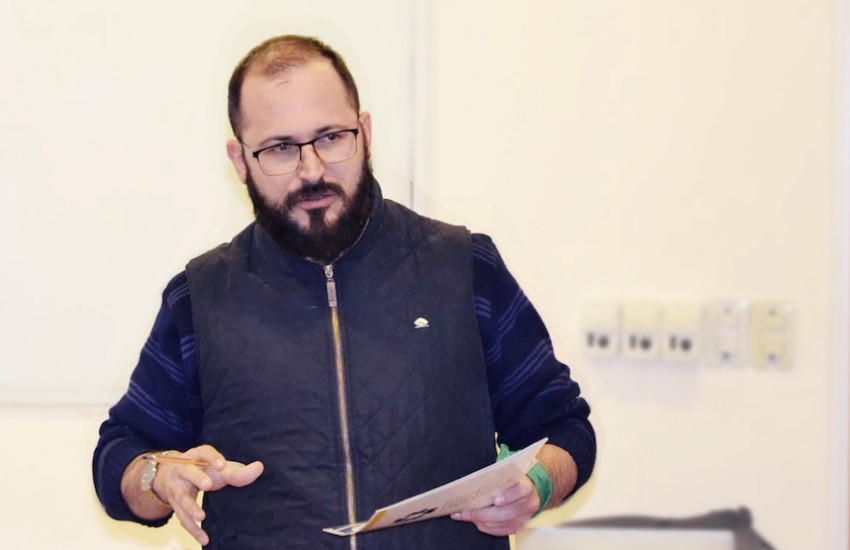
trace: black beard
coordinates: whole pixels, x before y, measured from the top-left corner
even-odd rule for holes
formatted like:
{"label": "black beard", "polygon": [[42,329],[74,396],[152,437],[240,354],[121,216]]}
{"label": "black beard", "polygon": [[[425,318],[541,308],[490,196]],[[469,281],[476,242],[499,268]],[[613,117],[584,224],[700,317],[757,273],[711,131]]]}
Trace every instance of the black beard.
{"label": "black beard", "polygon": [[[256,220],[280,246],[299,256],[326,263],[334,261],[357,241],[370,216],[372,191],[376,183],[368,158],[364,158],[361,174],[353,195],[347,196],[344,191],[338,184],[326,182],[322,179],[314,182],[307,182],[298,190],[286,197],[281,206],[272,205],[259,192],[249,170],[246,180],[249,196],[253,204]],[[301,227],[291,219],[290,214],[292,207],[301,197],[329,192],[334,193],[343,199],[343,209],[338,219],[330,226],[325,218],[326,208],[309,210],[309,227],[305,229]]]}

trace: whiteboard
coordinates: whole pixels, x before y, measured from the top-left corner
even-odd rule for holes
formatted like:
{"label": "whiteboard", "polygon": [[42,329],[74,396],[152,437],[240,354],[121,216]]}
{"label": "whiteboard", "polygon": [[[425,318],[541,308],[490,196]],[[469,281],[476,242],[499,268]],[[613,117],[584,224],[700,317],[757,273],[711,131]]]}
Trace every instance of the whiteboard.
{"label": "whiteboard", "polygon": [[373,113],[373,167],[386,195],[408,205],[411,185],[412,64],[415,29],[413,1],[345,0],[284,1],[152,0],[143,4],[96,0],[5,0],[0,6],[0,121],[0,249],[2,253],[0,323],[3,362],[0,390],[1,402],[110,403],[122,393],[154,320],[165,284],[194,256],[230,238],[251,220],[250,204],[224,153],[230,133],[226,115],[226,85],[233,67],[255,45],[272,36],[290,33],[316,35],[343,54],[360,87],[362,108]]}

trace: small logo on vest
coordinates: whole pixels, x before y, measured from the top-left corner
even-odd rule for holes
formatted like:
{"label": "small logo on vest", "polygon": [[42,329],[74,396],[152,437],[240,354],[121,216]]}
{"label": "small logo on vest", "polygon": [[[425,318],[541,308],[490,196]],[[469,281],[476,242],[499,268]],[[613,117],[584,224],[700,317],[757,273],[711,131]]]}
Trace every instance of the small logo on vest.
{"label": "small logo on vest", "polygon": [[428,320],[422,317],[418,317],[414,322],[414,329],[428,328],[430,325]]}

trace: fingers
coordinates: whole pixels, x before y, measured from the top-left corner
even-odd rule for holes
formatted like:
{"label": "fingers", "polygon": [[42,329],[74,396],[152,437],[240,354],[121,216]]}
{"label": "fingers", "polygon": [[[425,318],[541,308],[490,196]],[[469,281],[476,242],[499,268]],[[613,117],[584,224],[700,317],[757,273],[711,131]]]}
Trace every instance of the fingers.
{"label": "fingers", "polygon": [[196,503],[194,505],[188,502],[185,498],[181,497],[179,505],[173,505],[174,511],[184,529],[198,541],[203,546],[209,543],[209,538],[205,531],[200,527],[200,523],[203,519],[205,514]]}
{"label": "fingers", "polygon": [[452,519],[474,523],[479,530],[485,533],[496,536],[505,536],[514,534],[529,522],[540,506],[540,501],[534,486],[527,477],[520,482],[495,497],[493,506],[453,514]]}
{"label": "fingers", "polygon": [[243,487],[252,483],[261,475],[264,470],[264,465],[258,461],[253,462],[247,466],[237,462],[229,461],[223,472],[227,484],[237,487]]}
{"label": "fingers", "polygon": [[209,488],[202,489],[208,491],[213,491],[218,490],[225,486],[230,485],[236,487],[243,487],[252,483],[262,474],[264,467],[261,462],[256,461],[248,465],[233,461],[226,461],[224,467],[218,470],[208,467],[203,468],[203,474],[207,476],[210,481]]}
{"label": "fingers", "polygon": [[205,518],[205,513],[197,502],[198,492],[211,484],[211,480],[198,467],[191,465],[161,464],[154,482],[154,488],[161,497],[167,501],[182,525],[202,545],[208,544],[208,537],[199,524]]}
{"label": "fingers", "polygon": [[180,456],[206,462],[213,468],[217,470],[220,470],[225,467],[227,462],[224,456],[216,449],[210,445],[204,445],[190,449],[181,455]]}
{"label": "fingers", "polygon": [[[242,487],[255,481],[263,471],[263,464],[257,461],[246,466],[236,462],[227,461],[221,472],[211,467],[202,468],[192,465],[167,465],[167,485],[164,496],[172,507],[182,526],[204,547],[209,543],[209,537],[199,524],[205,519],[205,511],[198,505],[197,498],[199,490],[210,491],[217,490],[227,485]],[[159,474],[154,483],[160,479]]]}
{"label": "fingers", "polygon": [[209,537],[199,525],[205,518],[205,513],[197,501],[198,491],[216,491],[228,485],[243,487],[253,482],[262,474],[264,467],[259,460],[247,465],[232,461],[227,461],[224,456],[211,446],[206,445],[191,449],[185,453],[172,455],[206,462],[210,466],[198,466],[193,464],[161,463],[158,468],[158,472],[154,482],[156,492],[171,506],[183,527],[202,545],[209,544]]}
{"label": "fingers", "polygon": [[519,482],[505,490],[494,498],[494,506],[502,506],[510,504],[520,500],[527,499],[533,494],[536,496],[536,490],[533,484],[528,477],[523,477]]}

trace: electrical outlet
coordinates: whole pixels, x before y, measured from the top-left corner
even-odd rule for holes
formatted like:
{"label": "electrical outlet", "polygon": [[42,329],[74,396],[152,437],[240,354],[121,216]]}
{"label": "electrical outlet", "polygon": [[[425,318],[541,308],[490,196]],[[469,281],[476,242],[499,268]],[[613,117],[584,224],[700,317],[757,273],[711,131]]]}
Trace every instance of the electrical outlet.
{"label": "electrical outlet", "polygon": [[684,363],[695,363],[699,361],[703,348],[704,307],[700,304],[678,303],[665,305],[663,315],[663,327],[661,345],[662,355],[666,360]]}
{"label": "electrical outlet", "polygon": [[792,364],[793,338],[793,324],[794,310],[790,303],[778,301],[755,302],[752,306],[750,318],[751,324],[751,355],[753,364],[758,368],[790,369]]}
{"label": "electrical outlet", "polygon": [[661,326],[660,309],[657,304],[645,302],[633,302],[625,304],[622,309],[622,354],[624,358],[636,360],[649,360],[659,357],[659,338]]}
{"label": "electrical outlet", "polygon": [[583,346],[587,356],[599,358],[610,358],[618,355],[620,344],[620,309],[619,304],[612,302],[596,302],[585,305],[582,314],[582,330]]}

